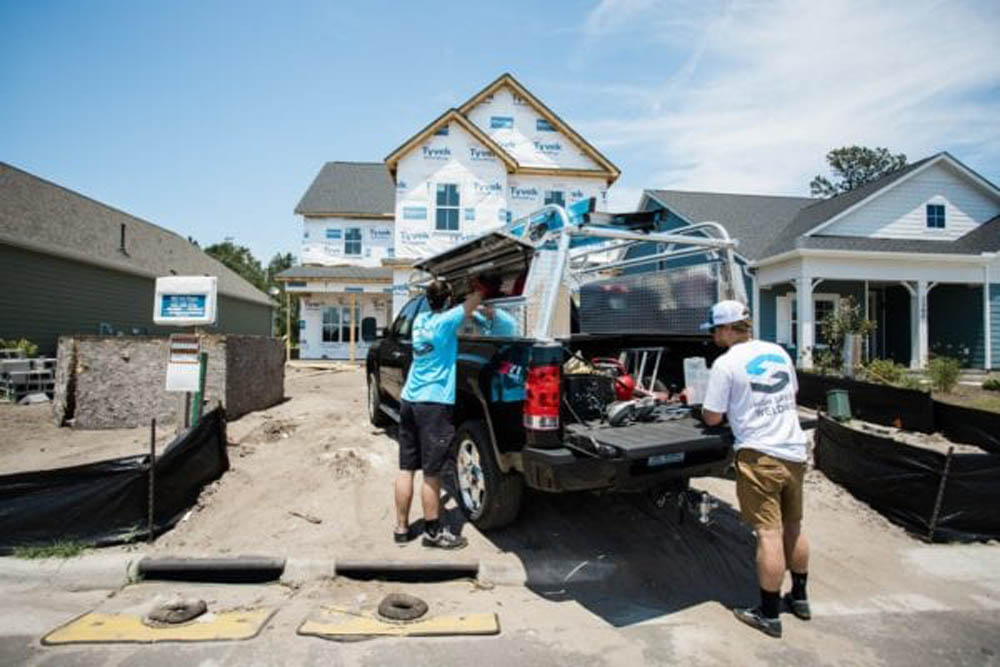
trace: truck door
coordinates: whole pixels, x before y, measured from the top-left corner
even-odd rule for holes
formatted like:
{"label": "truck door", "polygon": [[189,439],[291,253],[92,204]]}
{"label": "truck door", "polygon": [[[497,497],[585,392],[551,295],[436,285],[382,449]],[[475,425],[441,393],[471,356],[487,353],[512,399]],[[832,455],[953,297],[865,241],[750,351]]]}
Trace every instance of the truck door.
{"label": "truck door", "polygon": [[381,385],[387,395],[398,404],[412,356],[411,330],[415,316],[427,308],[425,297],[419,297],[407,303],[401,310],[393,324],[389,335],[380,346],[380,355],[379,364]]}

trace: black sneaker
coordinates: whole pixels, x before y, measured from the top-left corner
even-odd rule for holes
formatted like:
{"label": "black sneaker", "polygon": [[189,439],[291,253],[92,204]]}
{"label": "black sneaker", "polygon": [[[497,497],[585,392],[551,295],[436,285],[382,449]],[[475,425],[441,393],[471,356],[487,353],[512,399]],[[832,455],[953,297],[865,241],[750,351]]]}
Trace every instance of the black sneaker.
{"label": "black sneaker", "polygon": [[439,548],[449,550],[461,549],[467,545],[467,539],[461,536],[457,536],[452,533],[449,528],[445,527],[440,529],[437,533],[433,535],[425,532],[422,541],[422,545],[426,547]]}
{"label": "black sneaker", "polygon": [[404,546],[410,542],[412,538],[409,530],[401,533],[394,530],[393,535],[394,542],[399,546]]}
{"label": "black sneaker", "polygon": [[737,619],[748,625],[757,629],[772,637],[779,638],[782,636],[782,628],[780,619],[776,618],[766,618],[759,607],[753,608],[737,608],[732,610]]}
{"label": "black sneaker", "polygon": [[785,608],[791,612],[796,617],[802,620],[811,620],[811,612],[808,599],[802,599],[800,600],[794,599],[789,592],[783,598]]}

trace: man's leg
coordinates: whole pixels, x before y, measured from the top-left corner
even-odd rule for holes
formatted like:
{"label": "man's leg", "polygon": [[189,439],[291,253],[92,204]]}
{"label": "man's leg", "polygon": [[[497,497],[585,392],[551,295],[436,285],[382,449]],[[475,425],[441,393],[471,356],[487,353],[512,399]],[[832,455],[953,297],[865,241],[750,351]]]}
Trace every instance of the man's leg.
{"label": "man's leg", "polygon": [[784,534],[784,552],[787,566],[791,573],[792,585],[791,593],[785,598],[786,605],[798,619],[807,620],[811,619],[811,612],[806,591],[806,586],[809,562],[809,544],[802,530],[801,522],[803,514],[803,483],[806,464],[789,463],[787,465],[789,476],[782,492],[782,511]]}
{"label": "man's leg", "polygon": [[425,473],[423,476],[423,481],[421,489],[421,499],[423,508],[425,523],[438,522],[440,513],[440,502],[441,480],[440,475],[429,475]]}
{"label": "man's leg", "polygon": [[780,591],[786,565],[783,544],[783,533],[782,529],[766,528],[757,528],[758,541],[756,559],[756,563],[759,585],[762,590],[776,593]]}
{"label": "man's leg", "polygon": [[400,470],[395,481],[394,490],[395,494],[396,520],[395,531],[398,535],[408,533],[409,525],[408,519],[411,507],[413,494],[414,475],[414,471],[410,470]]}

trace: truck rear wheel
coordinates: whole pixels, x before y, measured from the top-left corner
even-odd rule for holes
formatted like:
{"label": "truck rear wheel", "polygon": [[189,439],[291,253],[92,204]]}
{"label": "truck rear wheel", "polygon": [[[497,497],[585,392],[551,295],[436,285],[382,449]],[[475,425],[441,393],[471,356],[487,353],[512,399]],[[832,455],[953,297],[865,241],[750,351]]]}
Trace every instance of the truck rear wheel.
{"label": "truck rear wheel", "polygon": [[391,422],[390,417],[381,410],[381,398],[380,389],[375,374],[369,374],[368,379],[368,411],[371,424],[376,427],[381,428],[388,426]]}
{"label": "truck rear wheel", "polygon": [[469,420],[460,425],[457,434],[457,453],[454,464],[459,503],[468,519],[480,530],[487,530],[508,524],[516,518],[521,504],[524,488],[524,479],[518,473],[506,474],[500,471],[485,423],[479,420]]}

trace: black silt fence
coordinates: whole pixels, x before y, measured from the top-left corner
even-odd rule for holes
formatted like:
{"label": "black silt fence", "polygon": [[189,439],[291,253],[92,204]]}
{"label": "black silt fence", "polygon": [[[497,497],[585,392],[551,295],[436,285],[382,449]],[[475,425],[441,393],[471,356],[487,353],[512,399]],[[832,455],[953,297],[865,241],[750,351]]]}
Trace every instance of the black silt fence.
{"label": "black silt fence", "polygon": [[[149,537],[148,517],[149,497],[149,455],[136,455],[71,467],[0,476],[0,554],[10,554],[17,546],[45,546],[60,542],[74,542],[97,546],[126,542]],[[171,528],[195,502],[203,487],[221,476],[229,467],[226,445],[226,427],[224,411],[220,408],[203,416],[197,426],[182,433],[169,444],[155,462],[154,534],[159,534]]]}
{"label": "black silt fence", "polygon": [[808,408],[826,410],[828,389],[844,389],[848,391],[851,410],[854,416],[868,422],[889,426],[896,426],[908,430],[929,433],[934,432],[934,405],[929,393],[918,390],[904,389],[884,385],[809,373],[798,373],[799,386],[798,403]]}
{"label": "black silt fence", "polygon": [[[854,430],[821,416],[816,433],[815,464],[828,478],[842,486],[894,523],[923,538],[933,533],[934,542],[987,540],[1000,538],[1000,512],[995,511],[1000,504],[1000,456],[992,454],[953,454],[942,486],[947,456],[943,454],[900,443],[890,439]],[[935,505],[941,491],[941,505],[935,514]],[[936,513],[937,521],[932,532],[931,525]]]}

